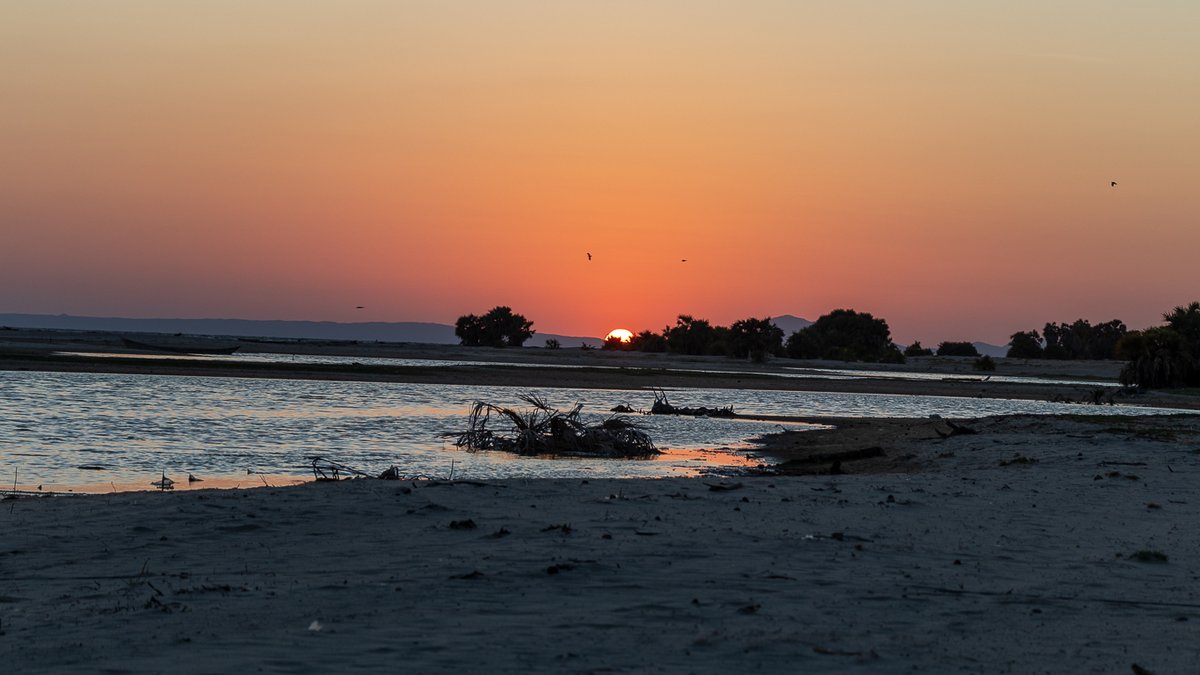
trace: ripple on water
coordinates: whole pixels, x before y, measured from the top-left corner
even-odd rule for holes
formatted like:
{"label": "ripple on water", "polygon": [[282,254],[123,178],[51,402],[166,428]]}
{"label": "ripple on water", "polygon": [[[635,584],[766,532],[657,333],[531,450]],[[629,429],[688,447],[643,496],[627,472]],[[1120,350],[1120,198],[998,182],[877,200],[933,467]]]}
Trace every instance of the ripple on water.
{"label": "ripple on water", "polygon": [[[448,475],[452,463],[456,475],[477,478],[528,477],[658,477],[694,474],[716,468],[756,463],[746,452],[712,449],[735,446],[752,437],[780,430],[776,423],[711,418],[637,417],[665,454],[650,460],[545,459],[459,450],[447,435],[464,428],[470,405],[476,398],[509,407],[526,407],[518,396],[531,388],[68,373],[1,372],[0,377],[0,460],[7,460],[25,479],[49,485],[86,483],[79,467],[100,454],[114,481],[134,483],[161,472],[234,477],[256,472],[301,476],[310,475],[308,457],[318,455],[373,471],[395,465],[405,474]],[[732,403],[739,412],[772,415],[922,417],[932,414],[950,417],[1079,411],[1079,407],[1035,401],[779,391],[686,389],[669,392],[676,405],[719,407]],[[564,410],[581,401],[587,420],[602,420],[617,403],[646,409],[653,400],[649,392],[536,388],[535,393]],[[1121,413],[1121,407],[1087,408],[1090,414]]]}

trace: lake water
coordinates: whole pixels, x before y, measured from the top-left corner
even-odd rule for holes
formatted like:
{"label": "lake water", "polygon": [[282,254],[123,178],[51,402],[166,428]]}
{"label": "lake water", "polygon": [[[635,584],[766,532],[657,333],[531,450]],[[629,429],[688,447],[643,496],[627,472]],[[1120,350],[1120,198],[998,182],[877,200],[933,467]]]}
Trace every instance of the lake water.
{"label": "lake water", "polygon": [[756,375],[796,379],[890,379],[932,381],[979,381],[985,378],[990,381],[1000,383],[1049,384],[1074,384],[1101,387],[1119,387],[1117,380],[1077,379],[1001,375],[976,371],[966,374],[862,369],[822,368],[783,366],[778,370],[766,369],[743,370],[736,368],[674,368],[650,361],[629,365],[581,364],[564,364],[494,360],[490,361],[472,360],[381,357],[360,357],[267,353],[238,353],[218,356],[204,355],[116,353],[96,352],[61,352],[61,354],[110,359],[171,359],[195,361],[229,361],[245,363],[278,364],[376,365],[398,367],[498,366],[539,368],[623,370],[633,368],[644,368],[674,372]]}
{"label": "lake water", "polygon": [[[651,392],[292,380],[67,373],[0,372],[0,476],[15,474],[18,486],[85,491],[143,488],[164,473],[185,488],[188,473],[205,479],[195,487],[273,484],[312,476],[307,456],[319,455],[375,474],[394,465],[403,475],[476,478],[513,477],[658,477],[728,471],[761,461],[745,448],[746,439],[781,429],[779,424],[741,420],[660,416],[635,416],[665,454],[650,460],[549,459],[460,450],[447,435],[465,429],[470,406],[475,400],[524,409],[518,396],[530,390],[564,411],[581,401],[588,419],[602,420],[616,404],[649,409],[653,399]],[[668,391],[674,405],[719,407],[732,404],[739,413],[818,416],[973,417],[995,414],[1085,412],[1089,414],[1168,413],[1178,411],[1114,406],[1082,406],[1018,400],[722,389],[680,389]]]}

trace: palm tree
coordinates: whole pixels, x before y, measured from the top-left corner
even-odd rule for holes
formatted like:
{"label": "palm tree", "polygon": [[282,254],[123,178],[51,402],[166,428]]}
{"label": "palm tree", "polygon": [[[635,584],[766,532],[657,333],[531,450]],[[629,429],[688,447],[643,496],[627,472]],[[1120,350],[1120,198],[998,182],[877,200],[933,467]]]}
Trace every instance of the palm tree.
{"label": "palm tree", "polygon": [[1132,360],[1121,371],[1120,379],[1122,384],[1151,388],[1177,387],[1195,383],[1197,378],[1196,359],[1185,347],[1183,336],[1171,327],[1156,327],[1137,333],[1130,333],[1121,343],[1121,351]]}

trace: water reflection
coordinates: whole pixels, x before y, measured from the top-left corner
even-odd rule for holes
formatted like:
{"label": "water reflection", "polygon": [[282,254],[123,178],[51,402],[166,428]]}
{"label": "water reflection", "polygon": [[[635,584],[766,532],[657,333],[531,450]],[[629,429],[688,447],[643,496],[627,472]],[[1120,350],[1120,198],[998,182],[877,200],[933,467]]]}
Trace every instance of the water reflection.
{"label": "water reflection", "polygon": [[58,352],[66,355],[113,359],[161,359],[269,364],[295,364],[358,365],[408,367],[494,366],[563,369],[598,369],[617,370],[647,368],[669,372],[684,372],[728,375],[735,374],[801,379],[829,379],[844,380],[883,379],[976,382],[986,379],[991,382],[1002,383],[1073,384],[1100,387],[1120,387],[1116,380],[1058,378],[974,373],[951,373],[781,366],[779,370],[742,370],[735,368],[674,368],[669,365],[652,362],[618,365],[592,364],[564,364],[493,360],[436,359],[261,353],[251,353],[215,356],[171,354],[139,354],[96,352]]}
{"label": "water reflection", "polygon": [[[453,461],[456,475],[474,478],[533,477],[657,477],[694,474],[758,461],[736,450],[746,439],[778,430],[780,424],[730,419],[647,416],[637,418],[665,454],[652,460],[547,459],[469,452],[453,447],[450,435],[465,428],[469,407],[475,399],[522,409],[525,388],[354,382],[65,373],[9,372],[0,372],[0,471],[15,470],[21,486],[58,485],[109,491],[122,485],[147,485],[164,471],[177,481],[189,473],[209,479],[254,480],[254,475],[310,477],[308,456],[321,455],[374,473],[394,465],[405,475],[447,476]],[[778,415],[972,417],[993,414],[1079,412],[1079,407],[1033,401],[752,390],[679,389],[670,396],[675,405],[719,407],[733,403],[739,412]],[[646,391],[539,388],[534,391],[549,403],[565,409],[583,402],[586,421],[600,421],[617,403],[647,409],[653,397]],[[1176,412],[1088,406],[1088,414]]]}

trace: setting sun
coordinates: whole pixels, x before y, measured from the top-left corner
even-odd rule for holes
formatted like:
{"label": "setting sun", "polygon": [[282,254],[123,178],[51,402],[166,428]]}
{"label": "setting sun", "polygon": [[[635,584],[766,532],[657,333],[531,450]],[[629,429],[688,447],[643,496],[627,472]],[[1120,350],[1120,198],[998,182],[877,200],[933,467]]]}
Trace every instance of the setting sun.
{"label": "setting sun", "polygon": [[605,341],[616,339],[623,343],[627,343],[631,341],[633,337],[633,333],[626,329],[620,327],[609,332],[605,337]]}

